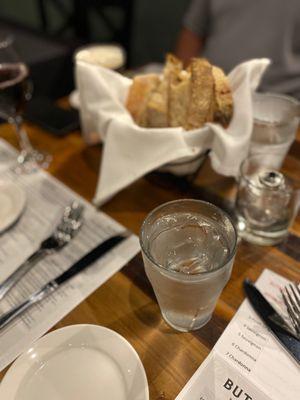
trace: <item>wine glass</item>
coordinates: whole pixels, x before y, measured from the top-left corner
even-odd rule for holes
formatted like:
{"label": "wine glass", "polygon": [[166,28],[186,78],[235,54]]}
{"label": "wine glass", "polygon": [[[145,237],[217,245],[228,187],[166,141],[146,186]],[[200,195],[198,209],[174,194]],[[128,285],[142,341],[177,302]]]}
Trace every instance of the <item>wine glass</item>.
{"label": "wine glass", "polygon": [[29,70],[27,66],[20,58],[14,46],[14,41],[13,36],[0,34],[0,116],[14,126],[17,134],[21,151],[17,158],[17,165],[14,172],[21,173],[30,173],[38,170],[40,168],[47,168],[52,158],[49,154],[36,150],[31,144],[26,131],[23,126],[22,112],[26,102],[30,100],[32,93],[32,86],[30,81],[28,80]]}

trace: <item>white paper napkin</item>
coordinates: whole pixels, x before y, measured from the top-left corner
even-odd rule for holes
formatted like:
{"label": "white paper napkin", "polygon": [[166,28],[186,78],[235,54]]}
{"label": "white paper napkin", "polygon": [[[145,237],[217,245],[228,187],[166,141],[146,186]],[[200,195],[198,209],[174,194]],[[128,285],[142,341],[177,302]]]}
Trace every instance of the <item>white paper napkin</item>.
{"label": "white paper napkin", "polygon": [[270,63],[269,59],[254,59],[239,65],[228,75],[233,92],[234,104],[234,115],[230,125],[226,130],[218,124],[210,123],[203,128],[186,132],[181,128],[144,128],[137,126],[124,106],[131,80],[115,72],[99,66],[92,65],[78,61],[76,65],[76,80],[79,93],[82,129],[84,136],[89,143],[95,142],[99,138],[105,142],[100,171],[100,177],[94,199],[94,203],[98,205],[102,204],[118,192],[149,172],[167,163],[186,157],[192,157],[209,149],[212,166],[216,172],[228,176],[236,176],[240,163],[247,156],[252,128],[252,111],[251,94],[257,87],[265,70]]}

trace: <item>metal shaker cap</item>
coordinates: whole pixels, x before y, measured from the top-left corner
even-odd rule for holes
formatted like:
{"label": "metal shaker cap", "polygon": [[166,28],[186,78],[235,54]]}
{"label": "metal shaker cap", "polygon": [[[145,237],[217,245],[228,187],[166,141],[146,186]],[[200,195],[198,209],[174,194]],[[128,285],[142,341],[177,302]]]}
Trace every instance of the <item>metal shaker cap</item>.
{"label": "metal shaker cap", "polygon": [[268,188],[274,189],[278,189],[281,188],[285,186],[285,178],[283,174],[277,171],[265,171],[259,174],[259,180],[262,185]]}

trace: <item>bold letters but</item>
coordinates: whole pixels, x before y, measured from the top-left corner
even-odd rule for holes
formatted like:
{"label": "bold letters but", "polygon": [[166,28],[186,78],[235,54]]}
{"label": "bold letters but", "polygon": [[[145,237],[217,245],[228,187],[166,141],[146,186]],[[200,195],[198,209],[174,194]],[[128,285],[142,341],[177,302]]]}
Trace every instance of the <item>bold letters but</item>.
{"label": "bold letters but", "polygon": [[[230,391],[232,391],[234,397],[236,398],[240,398],[244,400],[253,400],[253,398],[241,389],[238,385],[234,385],[234,382],[230,379],[228,378],[226,382],[224,383],[223,387]],[[240,397],[243,393],[244,397]]]}

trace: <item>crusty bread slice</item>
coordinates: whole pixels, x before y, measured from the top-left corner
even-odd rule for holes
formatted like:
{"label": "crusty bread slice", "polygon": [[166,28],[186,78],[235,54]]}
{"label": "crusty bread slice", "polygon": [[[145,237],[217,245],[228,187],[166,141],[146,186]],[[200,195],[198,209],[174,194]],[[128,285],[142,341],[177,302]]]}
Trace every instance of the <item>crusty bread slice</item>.
{"label": "crusty bread slice", "polygon": [[205,59],[193,58],[190,66],[191,70],[191,94],[187,111],[187,117],[184,126],[186,130],[196,129],[202,127],[205,123],[213,120],[214,102],[214,79],[212,73],[212,65]]}
{"label": "crusty bread slice", "polygon": [[160,83],[159,75],[154,74],[148,74],[135,77],[129,91],[127,99],[126,106],[136,123],[141,126],[147,126],[147,115],[146,110],[148,101],[152,93]]}
{"label": "crusty bread slice", "polygon": [[212,71],[213,76],[215,85],[215,102],[214,117],[214,121],[218,122],[225,127],[229,125],[231,119],[233,114],[233,99],[228,78],[220,68],[213,66]]}
{"label": "crusty bread slice", "polygon": [[182,69],[182,62],[172,54],[168,54],[166,58],[166,62],[160,84],[156,88],[151,94],[148,101],[146,113],[147,115],[147,127],[168,127],[168,113],[169,83],[175,79]]}
{"label": "crusty bread slice", "polygon": [[177,76],[177,78],[170,81],[169,84],[168,109],[168,126],[175,127],[184,126],[186,121],[187,113],[191,92],[191,73],[187,71],[181,71]]}
{"label": "crusty bread slice", "polygon": [[162,80],[150,96],[146,109],[147,126],[155,128],[164,127],[168,127],[167,112],[167,82],[164,80]]}
{"label": "crusty bread slice", "polygon": [[164,79],[171,80],[171,81],[175,79],[176,80],[178,75],[182,70],[183,69],[183,65],[182,61],[178,59],[174,54],[168,53],[166,57],[166,61],[164,69],[163,74]]}

